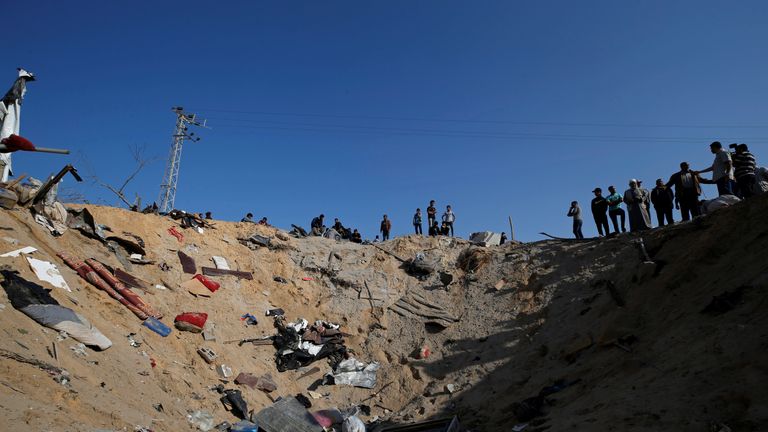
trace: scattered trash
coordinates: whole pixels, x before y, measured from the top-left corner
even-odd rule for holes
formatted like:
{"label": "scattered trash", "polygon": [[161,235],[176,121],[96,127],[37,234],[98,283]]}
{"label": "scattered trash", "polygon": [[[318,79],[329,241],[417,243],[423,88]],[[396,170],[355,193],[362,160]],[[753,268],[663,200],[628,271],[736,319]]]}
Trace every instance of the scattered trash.
{"label": "scattered trash", "polygon": [[180,243],[182,243],[184,238],[183,234],[182,234],[175,229],[175,227],[172,227],[168,229],[168,233],[175,237],[178,241]]}
{"label": "scattered trash", "polygon": [[311,390],[307,392],[311,398],[315,399],[319,399],[323,398],[323,395],[320,393],[313,391],[312,392]]}
{"label": "scattered trash", "polygon": [[70,346],[70,350],[72,350],[74,354],[78,356],[83,357],[87,356],[87,352],[85,351],[86,347],[83,343],[78,343],[78,344]]}
{"label": "scattered trash", "polygon": [[417,355],[417,359],[427,359],[431,355],[431,351],[429,347],[427,346],[423,346],[418,350]]}
{"label": "scattered trash", "polygon": [[249,313],[245,313],[247,314],[242,315],[240,319],[240,320],[245,322],[246,325],[255,325],[259,324],[257,318],[253,315]]}
{"label": "scattered trash", "polygon": [[301,279],[304,281],[312,281],[315,279],[311,277],[302,277]]}
{"label": "scattered trash", "polygon": [[86,318],[70,309],[62,306],[41,286],[21,278],[16,271],[0,270],[3,277],[2,285],[12,306],[40,324],[47,327],[63,332],[82,343],[100,350],[105,350],[112,346],[112,342],[90,323]]}
{"label": "scattered trash", "polygon": [[224,364],[220,364],[222,365],[217,366],[217,372],[222,379],[230,379],[233,374],[232,369]]}
{"label": "scattered trash", "polygon": [[274,381],[270,374],[264,374],[258,378],[256,384],[256,388],[267,393],[271,393],[277,389],[277,385]]}
{"label": "scattered trash", "polygon": [[312,415],[308,415],[306,408],[294,397],[289,396],[279,400],[271,406],[264,409],[253,415],[251,420],[258,423],[259,427],[266,432],[283,432],[287,431],[296,432],[322,432],[323,428]]}
{"label": "scattered trash", "polygon": [[353,415],[345,419],[342,425],[342,432],[366,432],[366,428],[364,423],[357,416]]}
{"label": "scattered trash", "polygon": [[216,425],[214,429],[218,431],[230,431],[230,430],[232,427],[232,425],[228,422],[225,421],[221,423],[217,425]]}
{"label": "scattered trash", "polygon": [[353,357],[340,362],[332,374],[326,376],[332,379],[334,385],[350,385],[355,387],[359,387],[373,389],[376,384],[376,373],[380,366],[377,362],[373,362],[367,365],[359,361]]}
{"label": "scattered trash", "polygon": [[183,272],[189,274],[194,274],[197,272],[197,268],[194,259],[189,256],[182,251],[178,251],[177,253],[181,264]]}
{"label": "scattered trash", "polygon": [[16,353],[0,348],[0,357],[8,358],[17,362],[32,365],[46,372],[57,382],[66,386],[70,380],[70,374],[65,370],[42,361],[36,359],[28,358]]}
{"label": "scattered trash", "polygon": [[202,335],[204,340],[207,341],[216,341],[215,330],[215,324],[207,320],[206,324],[203,329]]}
{"label": "scattered trash", "polygon": [[344,415],[337,409],[324,409],[312,413],[312,417],[322,426],[325,428],[331,428],[335,424],[339,424],[343,423],[344,419]]}
{"label": "scattered trash", "polygon": [[171,328],[165,325],[165,324],[153,317],[149,317],[144,321],[142,325],[148,328],[161,336],[166,337],[171,333]]}
{"label": "scattered trash", "polygon": [[195,312],[186,312],[176,316],[174,320],[174,324],[177,329],[181,331],[187,331],[195,333],[201,333],[208,317],[207,313]]}
{"label": "scattered trash", "polygon": [[[306,366],[317,360],[327,358],[333,369],[346,357],[347,352],[339,326],[318,320],[313,326],[309,326],[307,321],[303,319],[295,323],[285,323],[284,316],[276,316],[274,323],[278,333],[273,343],[277,347],[276,362],[278,371],[293,370]],[[299,347],[305,340],[317,345],[322,345],[321,349],[314,355]]]}
{"label": "scattered trash", "polygon": [[445,388],[448,393],[451,394],[455,393],[458,389],[458,388],[455,384],[451,383],[452,384],[447,384]]}
{"label": "scattered trash", "polygon": [[36,259],[30,257],[26,257],[30,267],[38,278],[43,281],[50,283],[52,286],[66,290],[67,292],[71,292],[71,290],[59,271],[56,265],[49,262]]}
{"label": "scattered trash", "polygon": [[157,404],[153,404],[153,408],[157,411],[161,413],[164,413],[164,405],[163,407],[162,403],[155,403]]}
{"label": "scattered trash", "polygon": [[69,336],[67,332],[65,331],[59,331],[58,336],[57,334],[56,340],[57,342],[61,342],[69,338]]}
{"label": "scattered trash", "polygon": [[141,347],[142,343],[137,340],[136,339],[136,333],[131,333],[127,335],[127,336],[129,343],[129,345],[135,348]]}
{"label": "scattered trash", "polygon": [[232,389],[228,389],[223,392],[224,396],[220,400],[232,414],[241,419],[246,419],[248,413],[247,404],[243,398],[240,390]]}
{"label": "scattered trash", "polygon": [[283,316],[285,313],[283,309],[279,308],[275,309],[270,309],[265,312],[265,316]]}
{"label": "scattered trash", "polygon": [[202,267],[202,271],[204,275],[209,276],[234,276],[241,279],[253,280],[253,275],[251,272],[247,272],[231,270],[226,270],[206,267]]}
{"label": "scattered trash", "polygon": [[507,282],[503,279],[500,279],[494,286],[495,290],[499,291],[500,290],[503,288],[506,283]]}
{"label": "scattered trash", "polygon": [[296,395],[295,396],[295,397],[304,407],[308,409],[312,407],[312,405],[311,401],[307,397],[300,393]]}
{"label": "scattered trash", "polygon": [[201,282],[208,290],[212,292],[216,292],[220,287],[219,283],[208,278],[201,274],[196,274],[193,278]]}
{"label": "scattered trash", "polygon": [[272,279],[276,282],[283,284],[287,284],[288,282],[286,279],[280,276],[276,276]]}
{"label": "scattered trash", "polygon": [[191,294],[195,296],[209,297],[213,296],[211,290],[206,287],[198,278],[193,278],[184,282],[180,285],[182,289],[187,290]]}
{"label": "scattered trash", "polygon": [[23,248],[8,252],[1,255],[0,256],[1,257],[18,257],[22,254],[31,254],[37,250],[36,248],[29,246]]}
{"label": "scattered trash", "polygon": [[197,410],[187,415],[188,422],[195,426],[200,430],[206,432],[212,430],[214,426],[214,418],[209,412],[202,410]]}
{"label": "scattered trash", "polygon": [[485,247],[492,246],[496,246],[500,245],[501,239],[501,233],[487,232],[478,232],[470,234],[469,239],[470,242],[476,245]]}
{"label": "scattered trash", "polygon": [[212,256],[212,260],[214,263],[217,269],[230,270],[230,268],[225,258],[218,256]]}
{"label": "scattered trash", "polygon": [[213,361],[217,358],[217,354],[215,352],[208,348],[204,347],[200,347],[197,351],[200,356],[209,364],[213,363]]}
{"label": "scattered trash", "polygon": [[229,429],[230,432],[258,432],[259,429],[258,424],[246,420],[242,420],[232,425]]}
{"label": "scattered trash", "polygon": [[459,321],[459,319],[446,311],[444,307],[436,303],[430,301],[421,294],[414,290],[410,290],[389,308],[399,315],[406,317],[413,315],[423,318],[425,323],[432,324],[443,328],[447,328],[454,323]]}
{"label": "scattered trash", "polygon": [[156,284],[155,287],[157,289],[163,290],[167,290],[168,288],[163,285],[159,284]]}
{"label": "scattered trash", "polygon": [[260,234],[253,234],[252,236],[246,239],[238,239],[241,243],[249,247],[254,248],[253,246],[258,247],[269,247],[271,243],[271,238],[259,235]]}
{"label": "scattered trash", "polygon": [[524,424],[519,424],[512,427],[512,431],[515,432],[520,432],[524,430],[528,425],[528,423],[522,423]]}

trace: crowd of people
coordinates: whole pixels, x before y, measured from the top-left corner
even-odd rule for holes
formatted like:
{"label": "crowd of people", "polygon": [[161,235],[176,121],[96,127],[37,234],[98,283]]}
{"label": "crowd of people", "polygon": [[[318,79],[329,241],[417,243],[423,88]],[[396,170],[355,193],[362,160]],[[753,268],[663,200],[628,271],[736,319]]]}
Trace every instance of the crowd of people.
{"label": "crowd of people", "polygon": [[[338,235],[340,239],[349,240],[353,242],[359,243],[363,242],[362,236],[358,229],[351,229],[344,226],[338,218],[334,218],[334,223],[329,228],[325,224],[325,214],[320,214],[312,219],[308,235],[319,236],[334,236]],[[441,217],[441,223],[438,223],[437,216],[438,211],[434,200],[431,200],[427,209],[427,217],[428,235],[432,237],[441,236],[454,236],[454,225],[456,216],[450,205],[446,206],[446,210]],[[392,227],[392,221],[385,213],[379,225],[379,230],[372,243],[389,240]],[[423,218],[421,209],[417,208],[412,220],[415,234],[419,235],[423,235]],[[249,213],[241,222],[253,222],[253,215]],[[330,230],[334,230],[333,234]],[[266,224],[266,217],[264,221]]]}
{"label": "crowd of people", "polygon": [[[626,224],[628,219],[630,232],[652,229],[651,205],[654,209],[659,227],[675,223],[672,209],[680,210],[682,220],[687,221],[702,214],[700,197],[702,193],[701,184],[716,184],[719,196],[730,195],[744,200],[764,191],[759,176],[756,160],[745,144],[730,144],[732,152],[724,148],[721,143],[716,141],[710,144],[710,150],[716,156],[711,166],[701,170],[692,170],[687,162],[681,162],[679,171],[671,175],[666,183],[661,178],[656,180],[654,187],[650,192],[642,186],[642,180],[630,179],[628,188],[623,195],[619,194],[614,186],[608,186],[609,195],[604,197],[602,189],[598,187],[593,190],[595,197],[591,202],[591,211],[600,237],[614,235],[627,231]],[[582,211],[577,201],[573,201],[566,216],[573,218],[573,234],[578,239],[584,238],[582,231],[583,223]],[[712,180],[703,178],[700,174],[712,172]],[[613,226],[613,233],[610,229],[609,218]],[[626,211],[622,208],[622,204],[626,205]]]}

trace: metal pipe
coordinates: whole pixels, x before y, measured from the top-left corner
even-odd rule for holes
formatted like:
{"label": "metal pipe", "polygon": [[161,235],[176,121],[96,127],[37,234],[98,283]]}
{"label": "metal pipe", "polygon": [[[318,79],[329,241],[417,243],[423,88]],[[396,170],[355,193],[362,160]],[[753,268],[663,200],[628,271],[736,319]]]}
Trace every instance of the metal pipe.
{"label": "metal pipe", "polygon": [[[56,149],[50,148],[36,147],[34,151],[37,152],[49,153],[60,154],[70,154],[70,151],[65,149]],[[0,144],[0,152],[5,152],[8,150],[6,145],[4,144]]]}

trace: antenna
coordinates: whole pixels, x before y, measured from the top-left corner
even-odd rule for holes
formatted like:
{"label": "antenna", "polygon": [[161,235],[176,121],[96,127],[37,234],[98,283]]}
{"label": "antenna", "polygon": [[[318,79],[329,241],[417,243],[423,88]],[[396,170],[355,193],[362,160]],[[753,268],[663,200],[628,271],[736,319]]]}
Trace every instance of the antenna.
{"label": "antenna", "polygon": [[194,134],[194,132],[188,133],[188,125],[202,127],[206,127],[206,119],[202,123],[196,120],[196,114],[193,114],[184,112],[183,107],[173,107],[172,110],[177,116],[173,139],[164,177],[160,187],[159,206],[159,212],[166,213],[174,209],[175,199],[179,174],[182,148],[185,138],[195,143],[201,139]]}

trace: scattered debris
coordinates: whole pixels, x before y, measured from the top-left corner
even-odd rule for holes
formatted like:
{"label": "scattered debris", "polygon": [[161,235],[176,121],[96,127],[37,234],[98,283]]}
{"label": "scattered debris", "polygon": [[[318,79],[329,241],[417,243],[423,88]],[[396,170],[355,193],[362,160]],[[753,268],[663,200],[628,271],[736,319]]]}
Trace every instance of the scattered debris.
{"label": "scattered debris", "polygon": [[1,257],[18,257],[22,254],[31,254],[37,250],[36,248],[29,246],[23,248],[8,252],[1,255],[0,256]]}
{"label": "scattered debris", "polygon": [[234,389],[228,389],[223,392],[224,396],[219,399],[232,414],[241,419],[246,419],[248,413],[247,404],[243,398],[240,390]]}
{"label": "scattered debris", "polygon": [[230,268],[225,258],[218,256],[212,256],[212,260],[214,263],[216,268],[219,269],[226,270],[230,270]]}
{"label": "scattered debris", "polygon": [[41,286],[21,278],[16,271],[0,270],[3,277],[2,285],[12,306],[42,325],[65,333],[79,341],[98,350],[105,350],[112,346],[112,342],[97,329],[91,325],[86,318],[70,309],[62,306]]}
{"label": "scattered debris", "polygon": [[214,417],[208,412],[204,410],[197,410],[187,415],[188,422],[202,431],[205,432],[212,430],[214,426]]}
{"label": "scattered debris", "polygon": [[207,313],[197,312],[184,312],[184,313],[177,315],[174,320],[174,324],[177,329],[181,331],[186,331],[194,333],[201,333],[208,317]]}
{"label": "scattered debris", "polygon": [[376,383],[376,373],[380,366],[377,362],[373,362],[367,365],[359,361],[353,357],[351,357],[340,362],[331,374],[326,375],[327,381],[336,385],[347,385],[371,389],[375,387]]}
{"label": "scattered debris", "polygon": [[222,364],[217,366],[217,372],[222,379],[230,379],[233,374],[232,369],[228,366],[224,364]]}
{"label": "scattered debris", "polygon": [[202,267],[202,271],[204,275],[209,276],[226,276],[230,275],[242,279],[253,280],[253,274],[250,272],[237,271],[233,270],[228,270],[218,269],[206,267]]}
{"label": "scattered debris", "polygon": [[469,239],[470,242],[476,245],[484,247],[492,246],[496,246],[500,245],[501,241],[501,234],[487,231],[485,232],[478,232],[470,234]]}
{"label": "scattered debris", "polygon": [[288,282],[286,279],[280,276],[276,276],[272,279],[276,282],[283,284],[287,284]]}
{"label": "scattered debris", "polygon": [[165,324],[153,317],[149,317],[141,324],[154,332],[166,338],[171,332],[171,328],[165,325]]}
{"label": "scattered debris", "polygon": [[175,237],[178,241],[180,243],[182,243],[184,239],[184,238],[183,234],[182,234],[175,229],[175,227],[172,227],[167,230],[169,234],[170,234]]}
{"label": "scattered debris", "polygon": [[[317,360],[328,358],[331,367],[335,368],[346,356],[347,351],[339,326],[318,320],[313,326],[309,326],[307,321],[303,319],[294,323],[285,323],[284,317],[276,316],[274,322],[279,334],[275,337],[274,344],[277,349],[276,358],[277,371],[293,370],[306,366]],[[302,342],[309,342],[313,345],[302,347]],[[311,353],[306,348],[314,348],[315,355]],[[320,346],[319,350],[313,346]]]}
{"label": "scattered debris", "polygon": [[177,253],[181,263],[183,272],[189,274],[194,274],[197,272],[197,268],[194,259],[189,256],[182,251],[178,251]]}
{"label": "scattered debris", "polygon": [[71,290],[55,264],[29,257],[26,257],[30,267],[34,272],[38,279],[51,284],[52,286],[66,290],[67,292],[71,292]]}
{"label": "scattered debris", "polygon": [[197,351],[200,356],[209,364],[213,363],[214,360],[218,357],[216,353],[210,349],[205,347],[200,347]]}
{"label": "scattered debris", "polygon": [[322,432],[323,428],[298,400],[294,397],[289,396],[278,401],[270,407],[265,408],[253,416],[251,419],[258,423],[259,427],[266,432],[283,432],[287,431],[296,432]]}
{"label": "scattered debris", "polygon": [[284,310],[280,308],[275,308],[277,309],[270,309],[265,312],[265,316],[282,316],[285,314]]}

